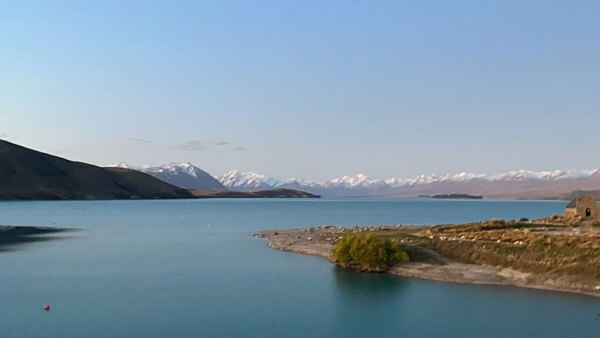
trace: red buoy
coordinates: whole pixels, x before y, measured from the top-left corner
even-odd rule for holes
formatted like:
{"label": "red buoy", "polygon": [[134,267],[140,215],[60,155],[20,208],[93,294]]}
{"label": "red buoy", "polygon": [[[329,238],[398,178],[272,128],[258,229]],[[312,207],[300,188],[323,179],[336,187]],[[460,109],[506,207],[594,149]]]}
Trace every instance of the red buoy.
{"label": "red buoy", "polygon": [[45,305],[44,308],[45,311],[49,311],[50,310],[50,306],[49,305]]}

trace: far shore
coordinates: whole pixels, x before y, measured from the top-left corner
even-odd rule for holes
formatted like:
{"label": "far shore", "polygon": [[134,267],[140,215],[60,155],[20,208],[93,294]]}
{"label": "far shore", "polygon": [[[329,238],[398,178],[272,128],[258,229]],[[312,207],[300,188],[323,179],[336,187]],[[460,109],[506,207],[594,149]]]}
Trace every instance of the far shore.
{"label": "far shore", "polygon": [[[484,224],[478,223],[478,232],[457,232],[457,226],[452,225],[432,226],[390,226],[346,227],[324,226],[296,229],[264,231],[253,236],[268,239],[268,247],[279,250],[322,257],[335,264],[332,250],[344,233],[372,233],[377,236],[389,238],[414,252],[419,252],[420,259],[395,265],[387,272],[396,275],[447,282],[514,286],[527,288],[576,293],[600,297],[600,279],[585,273],[577,273],[577,267],[571,266],[576,257],[539,257],[539,267],[534,260],[529,266],[527,259],[531,256],[534,244],[529,248],[524,248],[527,242],[520,239],[523,235],[536,241],[538,236],[550,246],[555,244],[560,245],[564,239],[575,242],[576,246],[590,245],[586,253],[594,252],[596,257],[600,259],[600,234],[596,232],[582,235],[581,230],[546,224],[509,228],[498,231],[498,227],[486,233]],[[508,240],[490,238],[497,235]],[[534,255],[543,256],[542,252],[533,252]],[[522,257],[518,257],[518,251],[523,251]],[[534,249],[549,252],[549,249],[539,249]],[[514,260],[523,260],[519,264]],[[574,250],[574,255],[581,251]]]}
{"label": "far shore", "polygon": [[319,198],[321,196],[298,190],[290,189],[253,190],[249,191],[221,190],[204,190],[190,189],[189,191],[193,194],[195,198]]}

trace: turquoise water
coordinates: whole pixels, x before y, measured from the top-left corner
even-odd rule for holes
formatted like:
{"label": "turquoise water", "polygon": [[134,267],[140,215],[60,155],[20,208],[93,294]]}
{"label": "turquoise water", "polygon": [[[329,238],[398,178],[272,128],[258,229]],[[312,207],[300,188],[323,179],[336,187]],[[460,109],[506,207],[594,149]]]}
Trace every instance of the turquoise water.
{"label": "turquoise water", "polygon": [[[276,251],[265,247],[265,240],[251,237],[252,233],[260,230],[318,225],[433,224],[473,221],[496,217],[503,218],[538,217],[564,211],[565,202],[413,200],[223,200],[141,201],[19,202],[0,202],[0,224],[76,227],[83,231],[59,234],[64,239],[12,247],[12,251],[0,252],[0,337],[312,337],[466,337],[600,337],[600,299],[578,295],[505,287],[454,284],[384,275],[372,275],[340,270],[322,258]],[[42,311],[45,304],[51,304],[51,312]]]}

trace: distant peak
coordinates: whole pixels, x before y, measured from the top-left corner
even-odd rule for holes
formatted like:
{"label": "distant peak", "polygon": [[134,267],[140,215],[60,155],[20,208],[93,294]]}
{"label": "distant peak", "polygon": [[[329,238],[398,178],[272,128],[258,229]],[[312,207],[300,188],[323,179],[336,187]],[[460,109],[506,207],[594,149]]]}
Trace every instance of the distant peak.
{"label": "distant peak", "polygon": [[137,169],[136,167],[132,166],[127,163],[123,162],[119,162],[117,163],[113,163],[105,166],[108,167],[116,168],[133,169]]}
{"label": "distant peak", "polygon": [[278,186],[282,184],[281,181],[271,177],[267,177],[264,175],[252,172],[243,172],[235,169],[227,172],[223,175],[216,178],[225,186],[232,188],[247,188],[260,189],[273,188]]}
{"label": "distant peak", "polygon": [[168,172],[174,175],[183,174],[187,174],[192,176],[197,177],[202,170],[189,162],[171,162],[158,166],[144,166],[143,171],[150,173],[155,173]]}

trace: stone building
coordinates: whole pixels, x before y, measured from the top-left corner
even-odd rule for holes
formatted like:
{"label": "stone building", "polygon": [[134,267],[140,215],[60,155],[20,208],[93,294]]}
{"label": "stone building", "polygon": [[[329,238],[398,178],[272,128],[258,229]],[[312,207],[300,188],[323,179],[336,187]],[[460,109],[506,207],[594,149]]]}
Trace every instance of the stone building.
{"label": "stone building", "polygon": [[571,218],[580,217],[583,219],[600,219],[600,207],[594,197],[590,195],[584,195],[586,196],[577,197],[570,201],[566,208],[566,217]]}

